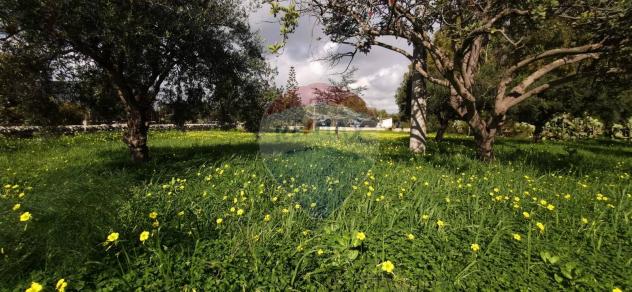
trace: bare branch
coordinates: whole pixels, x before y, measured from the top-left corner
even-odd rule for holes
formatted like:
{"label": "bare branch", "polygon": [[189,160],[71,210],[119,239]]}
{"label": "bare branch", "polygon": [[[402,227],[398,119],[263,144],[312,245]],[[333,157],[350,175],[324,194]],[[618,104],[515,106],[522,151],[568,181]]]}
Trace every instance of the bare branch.
{"label": "bare branch", "polygon": [[562,66],[569,64],[575,63],[591,58],[595,59],[599,58],[599,53],[589,53],[587,54],[582,54],[571,56],[556,60],[546,65],[545,65],[528,76],[521,82],[512,89],[510,95],[518,94],[522,94],[532,84],[550,72]]}
{"label": "bare branch", "polygon": [[371,43],[373,44],[384,48],[401,54],[406,57],[410,60],[413,60],[413,56],[411,54],[400,48],[378,41],[377,42],[376,40]]}
{"label": "bare branch", "polygon": [[513,80],[513,75],[519,70],[537,61],[550,57],[555,57],[582,54],[593,52],[599,52],[603,47],[603,43],[595,43],[582,46],[567,48],[561,48],[548,50],[539,54],[525,58],[519,62],[505,70],[497,87],[497,92],[496,101],[499,102],[505,97],[508,84]]}
{"label": "bare branch", "polygon": [[415,67],[414,69],[430,82],[441,86],[448,87],[450,86],[450,82],[448,80],[435,77],[431,76],[427,71],[423,69],[422,65],[420,63],[416,63]]}
{"label": "bare branch", "polygon": [[599,53],[590,53],[588,54],[583,54],[556,60],[544,66],[530,75],[513,89],[509,95],[501,100],[501,102],[496,104],[496,111],[499,112],[505,111],[528,98],[535,95],[539,94],[552,87],[560,85],[576,78],[580,74],[574,73],[566,76],[546,83],[527,91],[526,89],[535,82],[550,72],[562,66],[569,64],[580,62],[587,59],[595,59],[599,58]]}

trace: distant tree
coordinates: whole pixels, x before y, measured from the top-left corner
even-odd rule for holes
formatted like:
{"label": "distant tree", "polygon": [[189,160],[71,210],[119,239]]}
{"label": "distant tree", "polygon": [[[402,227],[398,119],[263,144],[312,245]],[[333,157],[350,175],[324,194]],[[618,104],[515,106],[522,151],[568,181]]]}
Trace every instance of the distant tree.
{"label": "distant tree", "polygon": [[85,113],[84,119],[89,123],[106,123],[125,120],[125,111],[119,99],[116,91],[109,81],[107,75],[102,72],[99,68],[89,67],[78,73],[73,83],[72,101],[80,106],[84,109]]}
{"label": "distant tree", "polygon": [[395,93],[395,101],[398,106],[399,114],[400,118],[402,121],[410,119],[411,105],[412,91],[411,93],[412,83],[411,74],[410,69],[404,73],[403,78],[400,84]]}
{"label": "distant tree", "polygon": [[186,78],[186,76],[177,76],[175,79],[168,80],[158,98],[159,104],[170,111],[170,120],[181,131],[185,131],[185,122],[193,120],[199,117],[202,113],[208,112],[208,101],[209,95],[206,91],[204,83],[191,79]]}
{"label": "distant tree", "polygon": [[296,92],[298,89],[298,83],[296,78],[296,74],[295,67],[293,66],[291,66],[288,74],[288,78],[287,82],[286,89],[288,93],[292,93],[296,94]]}
{"label": "distant tree", "polygon": [[279,113],[288,110],[288,109],[300,107],[302,104],[301,100],[297,92],[298,88],[298,83],[296,79],[296,75],[295,68],[292,66],[289,71],[287,83],[284,91],[275,98],[267,110],[267,114]]}
{"label": "distant tree", "polygon": [[80,66],[86,64],[98,67],[107,77],[124,107],[127,115],[127,130],[124,137],[134,161],[140,162],[148,159],[147,133],[150,113],[165,80],[174,75],[190,72],[213,79],[223,75],[238,74],[249,74],[248,56],[261,58],[261,50],[258,40],[249,28],[246,14],[240,2],[232,0],[176,1],[84,1],[2,0],[0,4],[1,46],[17,48],[26,44],[34,46],[51,46],[68,55],[76,56],[79,60],[73,64]]}
{"label": "distant tree", "polygon": [[[338,107],[348,107],[353,110],[361,113],[367,111],[366,104],[358,96],[366,89],[363,87],[352,87],[351,85],[357,81],[353,77],[357,69],[353,69],[342,74],[340,80],[329,79],[329,80],[332,85],[323,90],[318,88],[314,90],[317,103],[327,104],[328,105]],[[330,117],[337,136],[339,135],[339,119],[344,118],[345,114],[340,114],[332,113]]]}
{"label": "distant tree", "polygon": [[19,56],[8,52],[0,53],[0,124],[5,125],[54,125],[62,123],[62,118],[59,104],[55,100],[53,94],[54,87],[53,74],[53,69],[49,55],[45,52],[29,48],[23,48],[24,52]]}

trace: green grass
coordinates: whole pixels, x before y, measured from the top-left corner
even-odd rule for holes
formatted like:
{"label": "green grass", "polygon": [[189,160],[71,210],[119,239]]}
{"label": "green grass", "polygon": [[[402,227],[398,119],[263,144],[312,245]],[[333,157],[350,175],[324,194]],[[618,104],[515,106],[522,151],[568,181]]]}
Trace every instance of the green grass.
{"label": "green grass", "polygon": [[[486,164],[476,161],[471,138],[450,136],[444,143],[430,143],[428,155],[415,157],[407,152],[407,135],[400,133],[344,133],[339,140],[330,134],[265,134],[258,142],[251,133],[213,132],[153,132],[150,137],[152,161],[140,166],[132,164],[117,132],[64,137],[21,140],[0,139],[0,183],[4,186],[0,203],[0,290],[24,290],[34,280],[52,291],[57,280],[64,277],[70,290],[177,290],[374,289],[503,290],[510,289],[537,290],[566,288],[608,290],[615,288],[632,289],[632,145],[613,141],[551,142],[534,145],[524,140],[502,139],[496,143],[496,163]],[[119,240],[103,244],[111,232],[119,232]],[[394,263],[393,274],[382,270],[385,260]],[[142,244],[138,238],[142,231],[150,231],[151,237]],[[32,218],[24,223],[19,220],[21,212],[31,212]],[[367,235],[363,241],[356,238],[359,231]],[[475,243],[481,247],[476,253],[470,247]],[[158,214],[156,219],[149,218],[152,211]],[[543,223],[543,233],[535,224]]]}

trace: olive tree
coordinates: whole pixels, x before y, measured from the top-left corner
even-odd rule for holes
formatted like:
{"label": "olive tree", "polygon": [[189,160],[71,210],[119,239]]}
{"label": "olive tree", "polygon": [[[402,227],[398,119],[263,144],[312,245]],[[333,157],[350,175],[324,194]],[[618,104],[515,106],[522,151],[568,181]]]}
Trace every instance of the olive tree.
{"label": "olive tree", "polygon": [[[607,55],[621,53],[630,41],[631,2],[627,0],[596,1],[592,0],[571,1],[545,0],[519,1],[474,0],[466,1],[375,0],[306,0],[300,3],[304,9],[317,16],[323,25],[324,32],[335,42],[352,45],[353,49],[340,55],[353,56],[358,52],[366,53],[376,46],[382,47],[403,55],[413,61],[415,70],[427,81],[451,90],[450,105],[472,129],[480,160],[493,160],[493,143],[505,120],[508,110],[526,100],[547,90],[587,74],[595,74],[590,65]],[[474,92],[479,81],[481,65],[491,59],[499,62],[495,77],[495,89],[491,111],[480,111],[481,97]],[[558,45],[541,44],[533,46],[521,47],[522,38],[536,36],[541,27],[554,21],[557,25],[548,28],[553,32],[569,25],[577,32],[568,42]],[[384,35],[407,40],[414,48],[412,54],[407,48],[397,47],[383,40]],[[431,62],[436,68],[436,75],[426,65]],[[559,78],[548,78],[553,72],[558,73]],[[439,31],[446,38],[437,38]]]}
{"label": "olive tree", "polygon": [[53,46],[79,58],[75,66],[93,65],[101,69],[114,89],[127,114],[127,128],[123,139],[128,146],[133,160],[139,162],[148,160],[147,133],[150,113],[166,79],[178,74],[186,74],[193,72],[213,78],[232,72],[243,72],[238,74],[248,74],[250,57],[261,58],[259,43],[250,30],[243,6],[235,0],[152,1],[88,1],[0,0],[0,33],[2,47],[19,47],[27,44]]}

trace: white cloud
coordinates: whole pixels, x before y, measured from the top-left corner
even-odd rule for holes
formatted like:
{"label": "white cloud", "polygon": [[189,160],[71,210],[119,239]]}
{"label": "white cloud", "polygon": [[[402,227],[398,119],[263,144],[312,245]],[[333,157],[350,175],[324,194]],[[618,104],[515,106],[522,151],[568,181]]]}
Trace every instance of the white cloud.
{"label": "white cloud", "polygon": [[[267,59],[271,65],[277,68],[278,74],[275,80],[278,86],[285,85],[290,67],[295,66],[298,84],[305,85],[318,82],[328,83],[330,79],[338,79],[337,73],[343,72],[347,65],[346,61],[332,68],[326,61],[321,60],[331,52],[345,49],[338,44],[331,42],[323,33],[313,17],[303,16],[295,33],[290,36],[286,46],[280,55],[268,55]],[[350,66],[357,68],[355,77],[357,81],[355,85],[368,87],[362,96],[370,106],[386,110],[393,113],[397,111],[394,95],[400,83],[409,63],[408,59],[394,52],[381,48],[374,48],[368,55],[358,54]],[[269,14],[269,6],[264,6],[251,15],[250,21],[253,28],[258,28],[266,45],[280,41],[279,26]],[[382,38],[379,40],[410,50],[410,46],[403,40],[392,38]]]}

